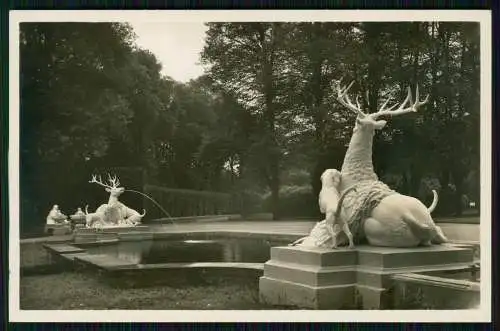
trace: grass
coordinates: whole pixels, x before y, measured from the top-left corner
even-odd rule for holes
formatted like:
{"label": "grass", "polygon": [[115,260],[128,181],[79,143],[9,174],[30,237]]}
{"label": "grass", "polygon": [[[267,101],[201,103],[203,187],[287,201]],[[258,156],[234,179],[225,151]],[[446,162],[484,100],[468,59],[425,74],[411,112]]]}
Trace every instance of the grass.
{"label": "grass", "polygon": [[63,310],[80,309],[85,310],[94,309],[98,310],[115,309],[181,310],[230,309],[240,310],[255,309],[281,309],[277,307],[267,306],[259,303],[258,286],[254,283],[233,282],[228,279],[215,282],[195,285],[159,286],[153,286],[145,288],[124,288],[114,287],[101,280],[99,276],[85,273],[65,272],[50,275],[22,276],[20,280],[20,307],[24,310]]}

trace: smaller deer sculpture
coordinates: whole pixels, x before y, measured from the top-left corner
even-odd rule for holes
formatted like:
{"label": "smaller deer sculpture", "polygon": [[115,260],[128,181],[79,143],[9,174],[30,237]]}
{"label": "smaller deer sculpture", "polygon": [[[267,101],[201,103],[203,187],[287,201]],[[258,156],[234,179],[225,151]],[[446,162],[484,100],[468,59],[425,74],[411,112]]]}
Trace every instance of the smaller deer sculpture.
{"label": "smaller deer sculpture", "polygon": [[109,199],[107,204],[103,204],[97,208],[96,212],[91,214],[87,214],[87,218],[89,221],[89,215],[94,215],[90,218],[95,221],[91,223],[98,222],[100,217],[102,223],[109,225],[136,225],[141,223],[141,220],[145,215],[147,211],[143,210],[143,214],[139,214],[136,210],[128,207],[119,201],[120,195],[125,192],[125,188],[120,186],[120,180],[115,176],[108,175],[108,183],[106,184],[103,182],[100,176],[93,175],[89,183],[95,183],[101,186],[105,187],[106,192],[110,193]]}

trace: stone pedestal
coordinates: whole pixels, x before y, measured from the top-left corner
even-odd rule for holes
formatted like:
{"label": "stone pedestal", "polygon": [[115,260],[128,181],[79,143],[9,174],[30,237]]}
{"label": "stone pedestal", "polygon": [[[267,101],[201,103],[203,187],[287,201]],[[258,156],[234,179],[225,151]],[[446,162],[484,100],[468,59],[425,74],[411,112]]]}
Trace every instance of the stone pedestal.
{"label": "stone pedestal", "polygon": [[74,231],[76,231],[80,229],[85,229],[85,227],[86,229],[85,224],[78,224],[78,223],[74,225]]}
{"label": "stone pedestal", "polygon": [[264,266],[264,273],[260,280],[260,299],[267,304],[317,309],[385,309],[390,308],[391,302],[392,276],[398,274],[460,269],[473,263],[473,253],[471,249],[442,245],[438,246],[411,248],[389,248],[366,246],[359,246],[354,249],[342,248],[335,250],[320,248],[290,247],[271,247],[271,258]]}
{"label": "stone pedestal", "polygon": [[71,224],[67,223],[61,223],[59,224],[46,224],[44,228],[44,232],[55,236],[62,235],[66,235],[72,233]]}

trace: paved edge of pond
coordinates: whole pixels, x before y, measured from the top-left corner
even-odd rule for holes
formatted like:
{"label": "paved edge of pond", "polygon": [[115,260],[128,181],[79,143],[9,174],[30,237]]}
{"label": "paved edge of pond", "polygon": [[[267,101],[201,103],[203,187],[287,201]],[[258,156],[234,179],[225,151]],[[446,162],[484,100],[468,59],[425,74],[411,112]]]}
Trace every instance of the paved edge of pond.
{"label": "paved edge of pond", "polygon": [[[234,221],[212,222],[198,222],[183,224],[173,224],[149,225],[149,232],[156,237],[161,237],[161,234],[198,233],[212,233],[219,232],[227,234],[247,234],[248,236],[263,235],[271,235],[289,236],[293,241],[293,237],[306,236],[317,221]],[[479,225],[467,223],[439,223],[445,232],[451,233],[452,240],[467,242],[479,242]],[[74,236],[70,235],[20,239],[20,244],[39,243],[60,243],[72,241]],[[457,238],[459,231],[463,238]]]}

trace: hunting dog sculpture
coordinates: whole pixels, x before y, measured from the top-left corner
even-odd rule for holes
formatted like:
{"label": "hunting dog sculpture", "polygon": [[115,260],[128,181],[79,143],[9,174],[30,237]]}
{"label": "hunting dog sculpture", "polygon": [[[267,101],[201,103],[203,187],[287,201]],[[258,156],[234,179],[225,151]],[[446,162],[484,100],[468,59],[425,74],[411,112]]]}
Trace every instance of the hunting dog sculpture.
{"label": "hunting dog sculpture", "polygon": [[[353,236],[349,228],[349,224],[344,219],[340,217],[340,210],[339,208],[344,199],[341,200],[341,196],[339,191],[341,179],[341,173],[336,169],[326,169],[321,176],[322,187],[319,196],[319,202],[320,212],[324,214],[327,227],[330,232],[332,241],[332,247],[337,249],[337,237],[342,230],[348,239],[349,248],[354,248],[354,243]],[[343,198],[349,190],[347,189],[344,193]]]}

